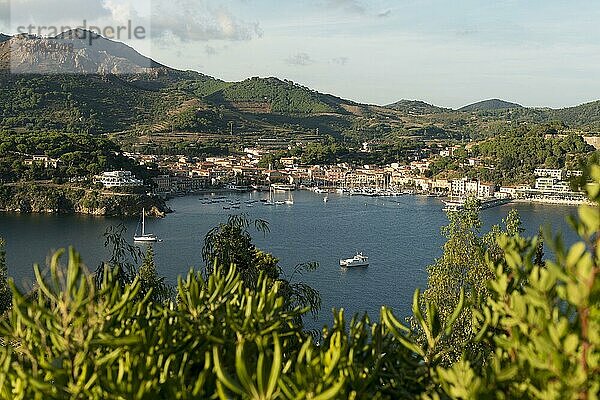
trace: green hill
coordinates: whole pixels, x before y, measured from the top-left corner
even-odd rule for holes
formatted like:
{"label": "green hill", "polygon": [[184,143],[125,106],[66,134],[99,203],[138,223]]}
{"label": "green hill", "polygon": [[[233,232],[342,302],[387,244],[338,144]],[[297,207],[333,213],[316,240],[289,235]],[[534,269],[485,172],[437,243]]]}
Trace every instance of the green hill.
{"label": "green hill", "polygon": [[[8,38],[0,46],[0,85],[4,89],[0,93],[0,128],[13,129],[62,130],[72,132],[102,133],[129,130],[148,130],[169,131],[175,127],[210,133],[223,132],[230,121],[246,130],[265,130],[272,131],[274,127],[286,130],[321,128],[323,132],[335,133],[336,126],[348,126],[347,122],[328,124],[320,115],[338,115],[342,118],[361,112],[357,105],[333,96],[320,93],[289,81],[283,81],[276,78],[254,78],[239,82],[226,82],[192,71],[180,71],[166,67],[142,56],[130,47],[99,37],[91,47],[81,40],[78,32],[61,34],[58,43],[71,43],[86,54],[86,70],[80,70],[81,61],[67,51],[57,52],[51,39],[28,38],[23,36]],[[22,71],[39,71],[39,53],[55,50],[44,62],[43,70],[66,72],[59,74],[11,74],[8,69],[17,62]],[[316,121],[306,121],[306,116],[309,120],[313,115]]]}
{"label": "green hill", "polygon": [[552,110],[550,113],[554,118],[562,121],[570,126],[585,126],[597,131],[600,131],[600,101],[593,101],[595,102],[586,103],[575,107],[571,107],[557,110]]}
{"label": "green hill", "polygon": [[143,89],[128,81],[114,75],[99,76],[95,75],[61,75],[53,76],[31,75],[13,75],[6,73],[0,73],[0,84],[2,88],[0,99],[0,128],[20,128],[42,130],[62,130],[70,132],[82,132],[97,133],[121,131],[157,120],[171,106],[177,103],[177,95],[161,96],[160,92]]}
{"label": "green hill", "polygon": [[207,97],[208,101],[218,104],[227,103],[231,104],[242,103],[242,107],[247,106],[254,106],[266,112],[288,113],[295,114],[336,113],[345,114],[349,112],[341,106],[349,103],[337,97],[320,93],[290,81],[285,81],[275,78],[260,78],[256,77],[239,82],[226,84]]}
{"label": "green hill", "polygon": [[450,111],[452,110],[433,105],[422,101],[414,100],[401,100],[397,102],[384,107],[398,111],[408,114],[417,115],[423,115],[441,113]]}
{"label": "green hill", "polygon": [[486,100],[465,106],[459,109],[458,111],[468,112],[479,111],[488,111],[510,109],[523,108],[520,104],[513,103],[498,99],[489,99],[491,100]]}
{"label": "green hill", "polygon": [[[0,129],[100,133],[128,131],[136,133],[146,132],[169,133],[173,131],[212,134],[229,133],[231,123],[236,132],[267,136],[272,133],[313,135],[317,132],[340,137],[344,136],[358,142],[371,139],[389,140],[409,136],[436,138],[460,137],[477,135],[484,137],[511,123],[545,123],[561,121],[568,127],[600,130],[600,101],[561,110],[525,108],[517,104],[495,99],[472,104],[456,111],[439,107],[417,100],[403,100],[384,107],[360,104],[316,91],[288,80],[255,77],[238,82],[228,82],[196,72],[175,70],[143,56],[128,46],[102,38],[96,38],[93,46],[87,46],[79,37],[80,31],[71,31],[59,36],[58,45],[72,44],[77,52],[57,51],[53,40],[22,36],[12,37],[0,34]],[[38,70],[62,73],[27,73],[13,74],[15,65],[19,71]],[[38,65],[41,56],[47,57]]]}

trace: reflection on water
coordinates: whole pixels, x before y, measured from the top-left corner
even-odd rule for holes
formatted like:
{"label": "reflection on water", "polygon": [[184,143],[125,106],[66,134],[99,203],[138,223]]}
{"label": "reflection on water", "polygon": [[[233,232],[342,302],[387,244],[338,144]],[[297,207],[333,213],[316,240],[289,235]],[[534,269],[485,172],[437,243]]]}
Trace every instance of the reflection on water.
{"label": "reflection on water", "polygon": [[[174,284],[178,276],[201,264],[202,239],[209,229],[226,220],[228,213],[246,212],[252,218],[269,220],[271,232],[266,236],[254,234],[257,245],[278,257],[285,271],[291,273],[294,265],[318,260],[320,267],[317,271],[304,274],[301,278],[321,292],[323,300],[323,310],[317,324],[330,323],[332,307],[343,308],[351,314],[365,311],[376,317],[382,304],[390,305],[400,316],[409,314],[413,290],[426,284],[426,266],[440,255],[443,241],[439,230],[447,221],[440,202],[426,197],[404,196],[395,199],[351,197],[330,194],[328,203],[323,203],[323,196],[307,192],[294,192],[294,205],[266,206],[259,202],[248,208],[245,201],[265,198],[269,194],[229,195],[228,199],[241,201],[240,210],[223,210],[223,203],[206,204],[195,196],[174,199],[170,204],[176,212],[161,220],[147,220],[147,231],[157,234],[164,241],[155,245],[155,255],[159,272]],[[10,275],[20,284],[29,287],[33,275],[31,265],[35,262],[44,264],[50,250],[72,245],[79,251],[90,269],[95,269],[108,255],[104,247],[103,234],[108,226],[124,223],[131,238],[138,223],[136,218],[125,220],[80,216],[59,216],[0,214],[0,233],[7,241],[7,256]],[[483,211],[484,229],[502,220],[512,206],[520,212],[527,235],[536,235],[540,225],[546,224],[564,232],[568,243],[575,239],[564,220],[575,208],[556,206],[519,204],[505,206]],[[357,251],[361,251],[370,257],[370,267],[345,270],[339,266],[339,259],[352,257]],[[287,194],[278,194],[275,200],[287,200]]]}

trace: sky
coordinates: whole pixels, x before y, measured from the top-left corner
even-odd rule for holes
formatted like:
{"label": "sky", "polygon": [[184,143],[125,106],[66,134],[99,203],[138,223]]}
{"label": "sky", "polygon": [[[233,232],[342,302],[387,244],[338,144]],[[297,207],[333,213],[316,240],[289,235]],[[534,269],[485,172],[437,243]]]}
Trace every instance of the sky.
{"label": "sky", "polygon": [[157,61],[175,68],[198,71],[225,80],[236,81],[256,76],[289,79],[317,90],[360,102],[384,105],[403,99],[418,99],[441,106],[456,108],[480,100],[498,98],[534,107],[565,107],[600,99],[600,3],[596,0],[567,1],[551,0],[453,0],[131,0],[0,0],[0,32],[15,34],[20,26],[79,26],[84,21],[102,26],[118,26],[132,20],[133,26],[145,26],[148,35],[141,39],[122,37],[118,38]]}

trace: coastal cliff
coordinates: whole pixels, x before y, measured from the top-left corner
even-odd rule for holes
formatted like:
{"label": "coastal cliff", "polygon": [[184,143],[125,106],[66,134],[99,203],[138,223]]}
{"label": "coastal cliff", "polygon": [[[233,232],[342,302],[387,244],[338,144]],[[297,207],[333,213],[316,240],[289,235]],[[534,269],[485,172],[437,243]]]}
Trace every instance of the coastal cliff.
{"label": "coastal cliff", "polygon": [[156,196],[141,194],[132,194],[103,192],[99,190],[61,186],[38,185],[29,183],[14,185],[6,185],[0,186],[0,211],[9,212],[63,214],[85,214],[90,215],[123,217],[140,215],[144,207],[148,215],[158,217],[164,217],[166,213],[171,212],[164,200]]}

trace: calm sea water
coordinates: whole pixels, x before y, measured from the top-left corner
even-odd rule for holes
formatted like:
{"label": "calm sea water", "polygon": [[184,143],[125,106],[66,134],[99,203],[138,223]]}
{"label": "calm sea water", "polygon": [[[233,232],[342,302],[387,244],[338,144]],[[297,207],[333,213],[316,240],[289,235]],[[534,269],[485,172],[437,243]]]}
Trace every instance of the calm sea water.
{"label": "calm sea water", "polygon": [[[344,308],[350,314],[366,312],[377,318],[381,305],[385,304],[393,308],[398,316],[409,315],[412,295],[415,289],[426,285],[426,267],[439,257],[444,240],[439,229],[448,222],[439,200],[415,196],[407,196],[391,199],[378,199],[330,195],[327,203],[323,203],[323,196],[309,192],[294,192],[294,206],[267,207],[259,203],[250,208],[243,204],[240,210],[225,211],[222,204],[203,205],[199,196],[176,198],[169,203],[175,212],[164,219],[147,221],[147,229],[165,240],[155,246],[156,261],[160,273],[173,283],[191,268],[201,266],[202,239],[209,229],[224,221],[231,212],[246,212],[250,217],[269,220],[271,232],[266,236],[258,233],[254,235],[257,246],[278,256],[285,271],[289,273],[296,264],[314,261],[321,263],[317,271],[303,275],[301,279],[320,291],[323,301],[323,309],[317,321],[309,323],[314,327],[331,323],[331,308]],[[128,236],[134,234],[138,221],[95,217],[0,214],[0,235],[6,239],[9,273],[19,285],[30,288],[33,275],[31,266],[35,263],[45,264],[49,251],[73,245],[79,252],[92,270],[108,255],[103,246],[103,234],[108,226],[123,222],[128,228]],[[483,211],[482,219],[487,227],[500,222],[513,206],[520,212],[527,234],[535,236],[540,225],[550,225],[554,231],[562,231],[568,243],[576,240],[565,221],[566,216],[576,212],[576,208],[544,205],[510,205]],[[339,259],[353,256],[356,251],[363,251],[370,257],[371,267],[345,270],[339,267]],[[265,193],[227,195],[233,200],[264,199]],[[288,196],[280,194],[281,201]]]}

